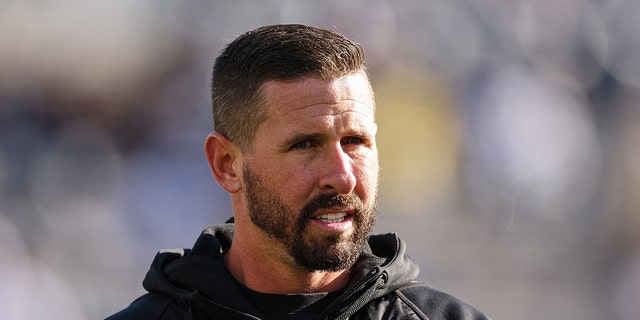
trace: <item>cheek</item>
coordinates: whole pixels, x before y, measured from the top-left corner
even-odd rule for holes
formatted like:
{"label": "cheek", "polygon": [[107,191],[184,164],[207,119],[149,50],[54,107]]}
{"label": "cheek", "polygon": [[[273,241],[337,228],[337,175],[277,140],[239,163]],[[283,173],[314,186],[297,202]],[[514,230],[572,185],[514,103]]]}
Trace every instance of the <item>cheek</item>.
{"label": "cheek", "polygon": [[372,197],[376,191],[379,179],[379,165],[377,157],[373,156],[366,158],[359,162],[359,165],[356,167],[358,180],[362,190],[358,191],[364,193],[362,196]]}
{"label": "cheek", "polygon": [[286,203],[294,209],[302,206],[314,191],[315,184],[316,179],[313,168],[295,163],[290,163],[282,162],[269,167],[268,164],[265,172],[270,176],[269,179],[274,192],[277,192]]}

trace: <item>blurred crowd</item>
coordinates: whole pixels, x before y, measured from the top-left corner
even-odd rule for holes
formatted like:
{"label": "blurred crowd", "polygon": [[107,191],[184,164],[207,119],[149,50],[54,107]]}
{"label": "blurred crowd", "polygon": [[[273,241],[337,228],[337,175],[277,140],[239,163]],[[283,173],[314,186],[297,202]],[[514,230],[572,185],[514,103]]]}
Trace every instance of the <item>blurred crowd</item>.
{"label": "blurred crowd", "polygon": [[142,292],[141,281],[156,251],[163,248],[190,247],[204,226],[223,222],[232,215],[228,196],[214,183],[203,155],[203,141],[212,128],[209,87],[212,60],[229,39],[261,25],[277,23],[303,23],[337,30],[364,45],[377,102],[382,172],[378,232],[398,232],[408,243],[409,251],[422,267],[422,279],[469,302],[497,319],[636,319],[640,313],[640,198],[640,82],[640,3],[633,0],[487,1],[334,0],[324,1],[65,1],[0,1],[0,246],[2,282],[0,298],[3,319],[100,319],[122,308]]}

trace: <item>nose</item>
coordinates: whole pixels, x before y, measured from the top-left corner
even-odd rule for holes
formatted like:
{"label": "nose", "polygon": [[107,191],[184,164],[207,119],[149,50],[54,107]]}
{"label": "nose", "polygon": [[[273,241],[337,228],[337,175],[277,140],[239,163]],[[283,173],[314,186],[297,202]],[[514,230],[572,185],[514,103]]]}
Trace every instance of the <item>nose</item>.
{"label": "nose", "polygon": [[354,173],[354,163],[352,158],[343,150],[342,145],[338,144],[337,146],[331,148],[326,154],[323,166],[323,173],[319,181],[320,187],[325,193],[350,194],[354,189],[356,185],[356,177]]}

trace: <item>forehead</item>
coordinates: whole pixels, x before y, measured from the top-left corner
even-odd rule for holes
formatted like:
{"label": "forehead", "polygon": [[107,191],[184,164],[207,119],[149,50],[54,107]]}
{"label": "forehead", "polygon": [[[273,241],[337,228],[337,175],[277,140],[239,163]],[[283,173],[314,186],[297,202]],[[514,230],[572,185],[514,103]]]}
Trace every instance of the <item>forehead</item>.
{"label": "forehead", "polygon": [[298,117],[310,117],[337,114],[348,112],[356,112],[373,118],[375,109],[373,94],[367,76],[362,72],[330,80],[313,77],[304,78],[294,81],[267,81],[263,87],[263,97],[268,118],[272,117],[294,119]]}

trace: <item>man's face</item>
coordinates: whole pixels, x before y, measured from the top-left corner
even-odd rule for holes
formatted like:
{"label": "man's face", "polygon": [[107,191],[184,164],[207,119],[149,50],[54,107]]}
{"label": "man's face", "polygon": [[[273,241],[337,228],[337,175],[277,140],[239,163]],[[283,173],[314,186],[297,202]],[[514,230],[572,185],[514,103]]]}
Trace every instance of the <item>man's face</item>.
{"label": "man's face", "polygon": [[267,119],[257,130],[251,150],[245,155],[243,173],[249,217],[255,225],[279,243],[289,256],[293,257],[297,265],[311,271],[320,270],[336,271],[347,268],[355,262],[374,225],[379,171],[377,150],[375,141],[376,127],[374,116],[374,103],[368,80],[364,74],[359,73],[329,81],[315,78],[306,78],[295,82],[270,81],[264,84],[264,97]]}

